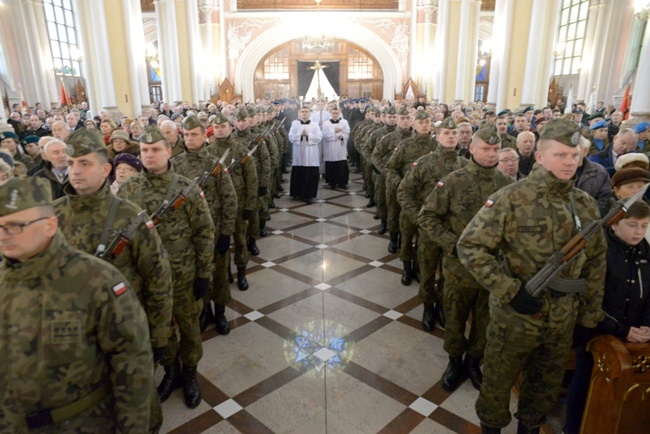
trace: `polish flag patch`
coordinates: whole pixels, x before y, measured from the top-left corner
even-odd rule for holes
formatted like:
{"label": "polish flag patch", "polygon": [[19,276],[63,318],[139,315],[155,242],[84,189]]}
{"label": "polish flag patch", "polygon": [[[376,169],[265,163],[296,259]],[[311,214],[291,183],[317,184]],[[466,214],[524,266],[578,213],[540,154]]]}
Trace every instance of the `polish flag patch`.
{"label": "polish flag patch", "polygon": [[203,191],[201,191],[200,194],[201,197],[204,198],[205,198],[205,195]]}
{"label": "polish flag patch", "polygon": [[494,201],[489,199],[485,202],[484,206],[490,208],[494,203]]}
{"label": "polish flag patch", "polygon": [[442,188],[444,186],[444,182],[443,181],[439,181],[436,185],[437,188]]}
{"label": "polish flag patch", "polygon": [[121,295],[127,291],[127,289],[126,285],[122,282],[119,283],[112,288],[114,293],[116,296],[120,296]]}
{"label": "polish flag patch", "polygon": [[154,224],[152,220],[149,220],[145,222],[145,226],[149,229],[153,229],[154,228]]}
{"label": "polish flag patch", "polygon": [[412,167],[417,167],[417,162],[413,162],[412,165]]}

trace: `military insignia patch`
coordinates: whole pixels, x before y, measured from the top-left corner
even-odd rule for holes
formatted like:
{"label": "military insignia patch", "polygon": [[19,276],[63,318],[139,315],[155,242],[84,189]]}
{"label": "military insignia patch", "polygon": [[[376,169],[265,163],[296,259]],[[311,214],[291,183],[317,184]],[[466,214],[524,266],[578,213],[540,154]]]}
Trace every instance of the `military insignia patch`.
{"label": "military insignia patch", "polygon": [[155,226],[152,220],[149,220],[145,222],[145,226],[149,229],[155,228],[153,227]]}
{"label": "military insignia patch", "polygon": [[204,198],[205,198],[205,195],[203,191],[201,191],[200,194],[201,197]]}
{"label": "military insignia patch", "polygon": [[443,181],[439,181],[436,185],[437,188],[442,188],[444,186],[444,182]]}
{"label": "military insignia patch", "polygon": [[413,162],[415,163],[412,163],[412,167],[417,167],[417,162]]}
{"label": "military insignia patch", "polygon": [[571,143],[576,146],[578,146],[580,143],[581,138],[581,134],[580,132],[576,132],[572,135],[571,139]]}
{"label": "military insignia patch", "polygon": [[152,141],[152,137],[150,133],[146,133],[146,142],[149,143]]}
{"label": "military insignia patch", "polygon": [[489,199],[485,202],[484,206],[490,208],[494,203],[494,201]]}
{"label": "military insignia patch", "polygon": [[52,343],[55,344],[79,343],[81,339],[81,320],[60,320],[58,321],[53,321],[51,326],[52,332]]}
{"label": "military insignia patch", "polygon": [[127,289],[126,285],[122,282],[119,283],[112,288],[114,293],[116,296],[120,296],[121,295],[127,291]]}
{"label": "military insignia patch", "polygon": [[5,204],[5,208],[13,209],[17,209],[17,202],[19,194],[19,190],[17,189],[12,189],[11,193],[10,194],[10,202],[7,204]]}

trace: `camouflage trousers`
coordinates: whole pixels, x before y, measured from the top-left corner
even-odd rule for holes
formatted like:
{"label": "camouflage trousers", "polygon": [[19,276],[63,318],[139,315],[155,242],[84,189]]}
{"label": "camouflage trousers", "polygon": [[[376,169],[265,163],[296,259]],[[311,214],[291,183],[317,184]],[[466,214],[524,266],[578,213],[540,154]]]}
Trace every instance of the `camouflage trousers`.
{"label": "camouflage trousers", "polygon": [[[238,267],[247,265],[249,258],[249,254],[247,248],[247,242],[246,238],[249,222],[243,219],[243,208],[239,208],[237,212],[237,217],[235,223],[235,231],[233,235],[234,247],[234,264]],[[256,213],[254,210],[251,217],[251,220]]]}
{"label": "camouflage trousers", "polygon": [[366,186],[366,192],[369,198],[374,198],[375,191],[374,180],[372,175],[374,171],[371,169],[369,160],[362,156],[363,175],[364,183]]}
{"label": "camouflage trousers", "polygon": [[[252,210],[251,216],[248,222],[247,232],[247,236],[255,239],[259,239],[260,223],[260,219],[263,212],[262,206],[261,204],[263,197],[257,196],[255,205],[256,209]],[[267,204],[267,212],[268,210],[268,202]]]}
{"label": "camouflage trousers", "polygon": [[[185,366],[196,367],[203,354],[199,322],[199,303],[195,300],[193,292],[193,280],[178,282],[174,279],[173,312],[173,331],[168,344],[168,352],[160,363],[163,365],[170,365],[177,357]],[[177,338],[177,331],[181,339]]]}
{"label": "camouflage trousers", "polygon": [[444,280],[441,275],[437,285],[435,281],[437,270],[442,258],[442,249],[429,240],[427,236],[418,235],[417,257],[420,273],[420,283],[418,295],[422,302],[428,304],[433,304],[442,301],[443,286]]}
{"label": "camouflage trousers", "polygon": [[[446,255],[443,259],[443,272],[446,278],[443,295],[443,304],[446,317],[444,344],[443,348],[451,356],[461,356],[466,353],[473,358],[482,358],[486,343],[486,329],[489,322],[489,309],[488,304],[489,292],[483,288],[470,276],[468,271],[462,267],[458,259]],[[472,315],[469,338],[465,338],[465,330],[470,314]]]}
{"label": "camouflage trousers", "polygon": [[520,390],[518,406],[516,417],[530,428],[541,426],[557,401],[569,356],[578,307],[578,302],[574,295],[553,299],[546,295],[544,312],[550,313],[538,319],[531,316],[518,314],[508,305],[503,306],[494,298],[490,298],[490,308],[491,320],[487,329],[487,345],[485,351],[483,372],[484,376],[480,394],[476,403],[477,414],[482,422],[489,426],[498,428],[507,426],[511,419],[509,408],[511,391],[520,372],[523,379]]}
{"label": "camouflage trousers", "polygon": [[372,174],[374,186],[374,199],[376,204],[377,214],[379,218],[383,220],[388,218],[387,217],[386,188],[385,175],[373,172]]}
{"label": "camouflage trousers", "polygon": [[203,301],[213,300],[216,305],[227,305],[231,300],[231,296],[230,287],[228,279],[228,269],[230,262],[230,253],[228,250],[223,254],[219,253],[215,248],[214,255],[214,269],[212,286],[208,295]]}
{"label": "camouflage trousers", "polygon": [[[388,216],[387,227],[390,233],[400,232],[400,217],[401,207],[397,199],[397,186],[389,185],[387,182],[386,195]],[[402,251],[405,245],[405,240],[402,233]],[[411,249],[409,254],[414,255],[413,249]],[[414,235],[413,231],[411,235],[411,241]]]}
{"label": "camouflage trousers", "polygon": [[154,389],[152,390],[150,402],[149,425],[149,433],[158,433],[162,425],[163,417],[160,399],[158,395],[156,388],[154,384]]}
{"label": "camouflage trousers", "polygon": [[[401,241],[400,260],[403,262],[412,261],[416,260],[416,247],[414,244],[417,233],[417,227],[404,216],[404,218],[398,218],[399,230],[401,237]],[[389,213],[388,226],[390,231],[391,223],[391,209],[389,206]],[[434,278],[435,276],[435,269],[434,271]],[[395,203],[397,202],[395,197]]]}

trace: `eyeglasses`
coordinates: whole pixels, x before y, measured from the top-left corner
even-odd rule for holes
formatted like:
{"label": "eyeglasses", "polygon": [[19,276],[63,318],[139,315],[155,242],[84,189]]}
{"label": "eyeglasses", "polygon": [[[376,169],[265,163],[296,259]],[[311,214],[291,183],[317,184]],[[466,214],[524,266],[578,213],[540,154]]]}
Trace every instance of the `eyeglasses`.
{"label": "eyeglasses", "polygon": [[42,217],[28,222],[20,223],[9,223],[5,225],[0,225],[0,229],[4,230],[5,234],[10,235],[17,235],[22,233],[24,228],[32,224],[49,218],[50,217]]}
{"label": "eyeglasses", "polygon": [[507,158],[503,159],[500,159],[499,162],[504,163],[512,163],[517,162],[521,159],[517,158]]}

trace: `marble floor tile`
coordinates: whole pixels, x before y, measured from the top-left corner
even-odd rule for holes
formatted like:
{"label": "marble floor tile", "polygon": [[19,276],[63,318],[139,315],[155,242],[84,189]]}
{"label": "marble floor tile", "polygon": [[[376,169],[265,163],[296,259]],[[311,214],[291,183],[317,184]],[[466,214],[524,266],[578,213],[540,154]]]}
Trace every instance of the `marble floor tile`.
{"label": "marble floor tile", "polygon": [[280,229],[284,230],[286,228],[298,225],[308,223],[314,220],[311,218],[297,215],[290,212],[278,212],[271,215],[272,219],[267,222],[267,229],[270,230]]}
{"label": "marble floor tile", "polygon": [[396,273],[379,268],[375,268],[336,286],[340,289],[365,299],[370,300],[387,308],[393,308],[417,295],[417,287],[412,284],[411,286],[404,286],[400,283],[401,275]]}
{"label": "marble floor tile", "polygon": [[250,274],[247,278],[249,283],[250,289],[246,291],[233,290],[232,293],[233,298],[250,307],[256,309],[260,308],[284,299],[301,291],[309,287],[309,285],[305,283],[292,278],[274,270],[273,268],[269,268]]}
{"label": "marble floor tile", "polygon": [[369,208],[370,212],[363,211],[353,212],[340,216],[332,218],[331,221],[346,225],[347,226],[360,229],[371,229],[375,227],[378,227],[380,223],[379,220],[374,220],[372,214],[375,212],[370,209]]}
{"label": "marble floor tile", "polygon": [[356,232],[356,231],[324,222],[322,224],[321,222],[287,231],[288,235],[300,237],[317,243],[328,243],[329,241],[336,240],[340,238],[348,236]]}
{"label": "marble floor tile", "polygon": [[257,244],[260,250],[260,255],[259,257],[270,261],[303,251],[310,248],[312,246],[286,236],[269,236],[257,240]]}
{"label": "marble floor tile", "polygon": [[336,205],[328,203],[315,203],[311,205],[300,209],[300,213],[316,217],[323,217],[327,218],[329,216],[342,213],[349,211],[349,208],[343,207]]}
{"label": "marble floor tile", "polygon": [[357,207],[361,207],[365,208],[365,206],[369,200],[362,195],[344,195],[346,196],[332,198],[327,202],[335,204],[353,208]]}
{"label": "marble floor tile", "polygon": [[338,249],[343,250],[369,259],[388,247],[388,240],[380,237],[372,236],[363,236],[361,237],[357,237],[353,239],[338,243],[333,246]]}

